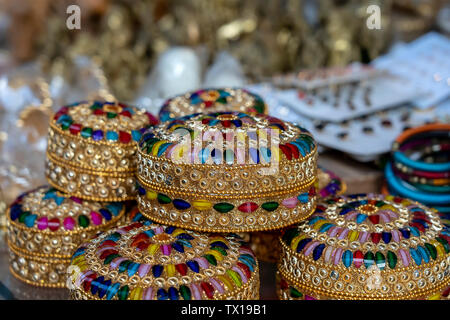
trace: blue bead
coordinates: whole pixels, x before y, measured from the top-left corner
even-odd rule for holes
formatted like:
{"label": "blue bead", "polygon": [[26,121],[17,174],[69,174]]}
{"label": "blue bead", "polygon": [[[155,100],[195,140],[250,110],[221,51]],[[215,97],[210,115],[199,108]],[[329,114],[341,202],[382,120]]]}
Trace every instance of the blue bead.
{"label": "blue bead", "polygon": [[174,242],[170,245],[172,245],[173,249],[181,253],[184,253],[184,247],[181,243],[177,242]]}
{"label": "blue bead", "polygon": [[260,154],[262,157],[265,163],[269,163],[271,159],[271,150],[265,147],[260,147]]}
{"label": "blue bead", "polygon": [[105,219],[106,220],[108,221],[111,220],[112,216],[110,212],[108,210],[101,208],[103,209],[99,209],[99,211]]}
{"label": "blue bead", "polygon": [[349,212],[355,210],[352,208],[346,207],[344,208],[340,211],[340,215],[344,215]]}
{"label": "blue bead", "polygon": [[415,227],[410,226],[409,229],[411,233],[412,234],[414,235],[412,236],[420,237],[420,233],[418,229]]}
{"label": "blue bead", "polygon": [[387,244],[391,241],[392,237],[392,234],[389,232],[382,232],[382,237],[383,241]]}
{"label": "blue bead", "polygon": [[123,204],[119,202],[114,202],[107,205],[106,206],[107,209],[115,216],[117,216],[121,211],[123,207]]}
{"label": "blue bead", "polygon": [[166,291],[162,288],[160,288],[159,290],[158,288],[157,295],[157,299],[160,300],[168,300],[169,297]]}
{"label": "blue bead", "polygon": [[193,237],[187,233],[182,233],[176,236],[177,240],[178,239],[193,240],[195,238]]}
{"label": "blue bead", "polygon": [[243,254],[239,256],[241,258],[247,261],[252,265],[256,265],[256,262],[254,257],[248,254]]}
{"label": "blue bead", "polygon": [[149,237],[153,237],[155,234],[153,230],[147,230],[143,232],[145,234],[149,236]]}
{"label": "blue bead", "polygon": [[65,199],[65,197],[56,196],[55,194],[54,199],[54,200],[58,206],[62,204],[62,203]]}
{"label": "blue bead", "polygon": [[313,259],[316,261],[320,258],[325,247],[325,245],[323,244],[322,244],[318,245],[318,246],[314,248],[313,253]]}
{"label": "blue bead", "polygon": [[249,153],[253,162],[253,163],[258,164],[260,161],[259,152],[260,151],[254,148],[249,148]]}
{"label": "blue bead", "polygon": [[113,131],[107,131],[106,135],[106,139],[112,141],[117,141],[119,137],[118,133]]}
{"label": "blue bead", "polygon": [[16,204],[12,206],[11,205],[10,212],[10,216],[12,221],[14,221],[19,217],[22,212],[22,206],[20,204]]}
{"label": "blue bead", "polygon": [[402,235],[405,239],[409,239],[410,237],[410,231],[406,229],[399,229],[402,234]]}
{"label": "blue bead", "polygon": [[189,203],[181,199],[174,199],[173,202],[172,202],[176,209],[181,210],[185,210],[190,208],[192,206]]}
{"label": "blue bead", "polygon": [[242,126],[242,121],[240,120],[234,120],[230,121],[236,126],[234,127],[238,127],[237,128]]}
{"label": "blue bead", "polygon": [[172,300],[178,300],[179,298],[179,294],[177,289],[173,287],[170,287],[168,291],[169,299]]}
{"label": "blue bead", "polygon": [[427,263],[430,261],[430,256],[427,249],[426,248],[422,246],[418,246],[417,249],[417,250],[420,254],[424,262]]}
{"label": "blue bead", "polygon": [[103,283],[99,284],[98,289],[98,294],[99,298],[103,298],[112,282],[111,280],[106,280],[108,281],[103,281]]}
{"label": "blue bead", "polygon": [[186,262],[187,266],[194,272],[198,273],[200,268],[198,262],[194,260],[191,260]]}
{"label": "blue bead", "polygon": [[138,141],[139,141],[142,135],[142,133],[138,130],[132,130],[131,133],[132,139],[137,142]]}
{"label": "blue bead", "polygon": [[244,257],[241,256],[237,259],[244,264],[253,272],[254,270],[254,266],[249,259],[247,259]]}
{"label": "blue bead", "polygon": [[326,223],[320,227],[319,232],[327,232],[330,228],[334,226],[332,223]]}
{"label": "blue bead", "polygon": [[325,219],[324,218],[320,216],[316,216],[312,218],[308,221],[309,226],[310,225],[312,225],[316,223],[317,221]]}
{"label": "blue bead", "polygon": [[25,225],[30,228],[33,227],[34,224],[36,219],[37,219],[37,215],[35,214],[31,214],[27,216],[26,216],[24,220]]}
{"label": "blue bead", "polygon": [[176,229],[176,227],[170,226],[169,226],[165,228],[165,233],[168,234],[172,234]]}
{"label": "blue bead", "polygon": [[353,255],[351,251],[350,250],[346,250],[343,254],[342,259],[342,261],[345,267],[349,268],[351,266],[353,258]]}
{"label": "blue bead", "polygon": [[138,186],[138,194],[142,196],[146,194],[146,190],[141,186]]}
{"label": "blue bead", "polygon": [[307,203],[309,199],[309,196],[307,192],[301,194],[297,197],[298,199],[301,203]]}
{"label": "blue bead", "polygon": [[224,242],[220,241],[216,241],[210,244],[210,246],[211,248],[216,247],[221,247],[225,249],[226,250],[230,249],[229,248]]}
{"label": "blue bead", "polygon": [[410,248],[410,254],[413,259],[418,266],[421,265],[422,259],[421,255],[418,251],[413,248]]}
{"label": "blue bead", "polygon": [[296,250],[297,253],[301,252],[308,243],[312,241],[312,239],[310,238],[305,238],[307,239],[302,239],[298,244]]}
{"label": "blue bead", "polygon": [[163,271],[163,266],[159,265],[155,265],[152,267],[152,271],[153,275],[155,278],[160,277]]}
{"label": "blue bead", "polygon": [[359,224],[363,222],[367,219],[367,215],[363,214],[358,214],[356,218],[356,222]]}
{"label": "blue bead", "polygon": [[120,283],[115,283],[107,289],[107,300],[111,300],[117,293],[120,287]]}
{"label": "blue bead", "polygon": [[90,287],[92,295],[96,295],[97,292],[100,284],[104,281],[104,276],[101,276],[95,279],[91,282],[91,287]]}
{"label": "blue bead", "polygon": [[128,265],[127,272],[129,277],[133,276],[137,271],[140,265],[141,264],[133,262]]}

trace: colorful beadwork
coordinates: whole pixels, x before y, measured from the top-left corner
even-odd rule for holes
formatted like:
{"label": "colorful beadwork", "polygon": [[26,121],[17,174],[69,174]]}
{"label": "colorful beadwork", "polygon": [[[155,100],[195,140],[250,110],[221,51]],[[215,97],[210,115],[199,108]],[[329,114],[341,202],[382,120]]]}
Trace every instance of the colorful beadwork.
{"label": "colorful beadwork", "polygon": [[[149,300],[182,300],[223,299],[254,299],[258,297],[259,285],[258,263],[252,252],[236,235],[200,234],[174,227],[155,224],[136,214],[132,223],[100,235],[77,249],[73,255],[71,265],[80,269],[79,276],[72,280],[75,287],[71,291],[72,297],[76,299],[86,298],[90,299]],[[102,273],[96,266],[102,266]]]}
{"label": "colorful beadwork", "polygon": [[80,102],[65,106],[59,109],[53,117],[54,122],[61,130],[70,132],[73,135],[80,135],[84,138],[96,141],[103,141],[118,142],[126,144],[133,140],[138,141],[145,130],[151,126],[155,125],[159,122],[154,116],[147,112],[121,103],[95,101],[91,102]]}
{"label": "colorful beadwork", "polygon": [[91,102],[82,102],[63,107],[55,114],[50,122],[48,138],[46,164],[46,176],[49,183],[59,190],[83,199],[97,201],[122,201],[135,199],[136,143],[147,129],[158,122],[152,115],[145,111],[119,103],[95,101]]}
{"label": "colorful beadwork", "polygon": [[99,231],[115,226],[123,221],[126,209],[126,203],[116,202],[96,202],[84,200],[60,192],[53,188],[46,186],[42,186],[22,194],[8,207],[8,228],[7,241],[10,254],[10,268],[13,275],[26,283],[39,286],[54,287],[66,287],[65,279],[67,267],[69,263],[71,255],[78,245]]}
{"label": "colorful beadwork", "polygon": [[234,111],[243,112],[251,114],[263,114],[267,112],[267,107],[261,97],[244,89],[230,89],[204,89],[188,93],[174,97],[165,101],[159,112],[160,120],[164,122],[172,120],[176,118],[196,113],[205,112],[209,113],[217,111]]}
{"label": "colorful beadwork", "polygon": [[[305,129],[266,115],[250,115],[239,112],[218,112],[207,114],[193,114],[160,124],[146,132],[139,143],[138,157],[138,205],[143,214],[154,221],[202,231],[217,232],[239,232],[277,229],[306,218],[314,208],[315,192],[317,147],[311,135]],[[208,142],[211,135],[215,136],[213,148]],[[277,129],[273,140],[269,129]],[[270,141],[270,148],[260,141]]]}
{"label": "colorful beadwork", "polygon": [[[346,298],[356,298],[379,297],[397,299],[420,297],[425,292],[437,292],[450,282],[450,229],[448,214],[442,214],[410,200],[388,195],[362,195],[357,195],[328,198],[316,207],[315,213],[306,221],[297,226],[289,228],[285,231],[281,241],[283,262],[279,270],[282,275],[298,288],[303,288],[307,293],[317,291],[323,296]],[[371,274],[377,274],[379,285],[369,289],[366,284]],[[300,277],[290,265],[305,277]],[[310,280],[305,281],[307,273]],[[314,276],[316,271],[320,277]]]}

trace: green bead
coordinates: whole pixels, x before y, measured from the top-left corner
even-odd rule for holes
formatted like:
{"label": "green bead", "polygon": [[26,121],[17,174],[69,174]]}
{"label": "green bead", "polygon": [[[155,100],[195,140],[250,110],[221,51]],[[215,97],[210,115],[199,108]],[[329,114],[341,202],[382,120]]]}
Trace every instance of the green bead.
{"label": "green bead", "polygon": [[446,242],[447,241],[439,237],[437,237],[436,240],[442,244],[446,253],[449,253],[450,251],[450,247],[448,243]]}
{"label": "green bead", "polygon": [[261,205],[261,207],[267,211],[273,211],[277,209],[279,205],[277,202],[266,202]]}
{"label": "green bead", "polygon": [[364,264],[366,268],[367,269],[368,269],[373,265],[375,258],[374,254],[372,252],[368,251],[364,256]]}
{"label": "green bead", "polygon": [[110,264],[112,260],[120,256],[119,254],[113,253],[115,254],[111,254],[106,257],[104,261],[104,265]]}
{"label": "green bead", "polygon": [[78,222],[81,227],[85,228],[89,226],[90,222],[87,216],[83,215],[80,215],[78,218]]}
{"label": "green bead", "polygon": [[386,204],[385,203],[385,202],[380,200],[378,201],[377,201],[375,205],[376,207],[380,207]]}
{"label": "green bead", "polygon": [[29,211],[24,211],[26,212],[22,212],[19,216],[19,222],[24,223],[26,217],[31,214]]}
{"label": "green bead", "polygon": [[227,102],[227,101],[226,97],[222,97],[218,98],[215,102],[217,103],[226,104]]}
{"label": "green bead", "polygon": [[191,293],[190,289],[186,286],[185,285],[181,285],[179,288],[180,293],[184,300],[191,300]]}
{"label": "green bead", "polygon": [[92,134],[93,129],[88,127],[81,129],[81,136],[85,138],[89,138],[93,135]]}
{"label": "green bead", "polygon": [[101,104],[98,102],[94,102],[90,107],[91,110],[94,110],[102,108],[102,104]]}
{"label": "green bead", "polygon": [[425,246],[428,250],[433,260],[436,260],[437,256],[437,250],[433,245],[429,243],[425,243]]}
{"label": "green bead", "polygon": [[303,297],[303,294],[295,288],[290,286],[289,288],[290,296],[293,298],[299,298]]}
{"label": "green bead", "polygon": [[376,264],[380,270],[383,270],[385,267],[386,261],[384,255],[380,252],[376,252],[375,259]]}
{"label": "green bead", "polygon": [[109,112],[107,112],[107,118],[110,119],[115,118],[117,115],[117,113]]}
{"label": "green bead", "polygon": [[394,269],[396,266],[397,262],[397,258],[396,254],[391,251],[388,251],[387,254],[388,266],[392,269]]}
{"label": "green bead", "polygon": [[204,258],[211,264],[215,266],[217,265],[217,261],[215,257],[214,256],[210,254],[206,254],[205,256],[204,254]]}
{"label": "green bead", "polygon": [[221,253],[222,255],[227,256],[227,253],[224,248],[216,246],[217,247],[213,247],[212,250],[215,250]]}
{"label": "green bead", "polygon": [[233,205],[229,203],[218,203],[213,206],[213,207],[215,210],[221,213],[226,213],[234,209],[234,205]]}
{"label": "green bead", "polygon": [[256,100],[255,101],[254,106],[255,110],[259,113],[264,113],[265,106],[263,101],[259,99],[258,99]]}
{"label": "green bead", "polygon": [[124,285],[126,286],[121,287],[118,292],[118,296],[119,300],[126,300],[128,296],[129,292],[129,288],[128,285]]}
{"label": "green bead", "polygon": [[70,125],[74,122],[71,120],[65,120],[61,122],[61,127],[64,131],[65,130],[69,129]]}
{"label": "green bead", "polygon": [[171,203],[171,200],[167,195],[159,193],[157,196],[157,199],[160,204],[167,204]]}

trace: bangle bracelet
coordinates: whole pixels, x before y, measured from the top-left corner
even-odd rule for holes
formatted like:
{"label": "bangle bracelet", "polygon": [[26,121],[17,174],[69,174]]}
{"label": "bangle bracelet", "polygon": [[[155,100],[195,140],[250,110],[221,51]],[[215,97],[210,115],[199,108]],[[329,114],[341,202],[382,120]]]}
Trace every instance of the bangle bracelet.
{"label": "bangle bracelet", "polygon": [[430,124],[410,129],[409,129],[405,131],[397,137],[393,145],[393,150],[398,150],[401,144],[402,144],[411,137],[418,134],[425,132],[434,131],[450,131],[450,124],[434,123],[436,124]]}
{"label": "bangle bracelet", "polygon": [[450,195],[446,194],[440,194],[438,195],[427,193],[412,189],[411,186],[409,188],[400,180],[394,175],[391,164],[387,164],[385,168],[385,175],[389,185],[390,189],[404,197],[410,198],[423,203],[432,205],[435,204],[439,205],[443,205],[449,204]]}
{"label": "bangle bracelet", "polygon": [[[418,189],[426,192],[437,193],[450,193],[450,185],[433,185],[417,183],[411,183],[414,187]],[[450,196],[449,194],[449,198],[450,200]]]}
{"label": "bangle bracelet", "polygon": [[420,161],[416,161],[409,158],[406,155],[399,151],[395,151],[393,155],[395,163],[396,162],[398,162],[404,165],[413,169],[436,172],[445,171],[450,171],[450,162],[440,163],[425,163]]}

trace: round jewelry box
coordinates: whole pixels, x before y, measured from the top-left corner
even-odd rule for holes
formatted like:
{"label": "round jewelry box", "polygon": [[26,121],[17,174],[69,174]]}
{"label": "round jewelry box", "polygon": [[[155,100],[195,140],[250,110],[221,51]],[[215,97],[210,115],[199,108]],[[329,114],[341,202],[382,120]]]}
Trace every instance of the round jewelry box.
{"label": "round jewelry box", "polygon": [[94,102],[81,102],[62,107],[54,116],[50,122],[46,164],[46,174],[48,182],[59,190],[84,199],[99,201],[119,201],[135,199],[136,143],[147,128],[157,123],[157,119],[147,112],[121,103],[93,101]]}
{"label": "round jewelry box", "polygon": [[[249,239],[250,245],[255,254],[260,261],[275,263],[278,261],[280,252],[279,240],[278,239],[281,233],[281,229],[275,231],[270,231],[254,232],[249,234],[250,240]],[[344,181],[333,172],[322,167],[318,166],[318,176],[316,185],[318,198],[325,198],[331,196],[337,196],[346,192],[346,185]]]}
{"label": "round jewelry box", "polygon": [[[315,208],[316,197],[315,184],[317,172],[316,162],[317,154],[317,147],[310,133],[302,128],[266,115],[253,116],[238,112],[220,112],[208,114],[194,114],[163,123],[146,132],[139,143],[138,156],[138,206],[143,215],[158,223],[177,226],[199,231],[218,232],[246,232],[278,229],[302,220],[309,216]],[[207,141],[213,135],[215,141]]]}
{"label": "round jewelry box", "polygon": [[72,257],[71,268],[73,272],[69,278],[72,299],[137,300],[197,300],[212,299],[216,300],[233,299],[259,299],[259,276],[258,263],[253,253],[238,236],[230,234],[226,235],[199,233],[174,227],[158,225],[146,219],[141,219],[128,225],[107,231],[79,247]]}
{"label": "round jewelry box", "polygon": [[308,220],[286,230],[281,239],[282,252],[278,268],[279,277],[278,294],[281,299],[436,299],[449,295],[447,288],[450,282],[450,231],[448,223],[448,217],[413,201],[390,195],[362,194],[330,198],[317,205],[316,211]]}
{"label": "round jewelry box", "polygon": [[244,89],[239,89],[223,88],[221,89],[204,89],[183,94],[166,100],[160,110],[159,115],[161,121],[170,121],[176,118],[196,113],[202,112],[209,113],[221,111],[236,111],[251,114],[263,114],[267,113],[267,106],[261,97]]}
{"label": "round jewelry box", "polygon": [[125,212],[125,204],[118,202],[98,202],[88,201],[64,194],[53,188],[43,186],[19,196],[8,208],[7,219],[8,228],[7,239],[10,256],[10,270],[15,277],[29,284],[47,287],[64,287],[66,283],[66,272],[72,254],[79,245],[98,232],[115,226],[123,221]]}

